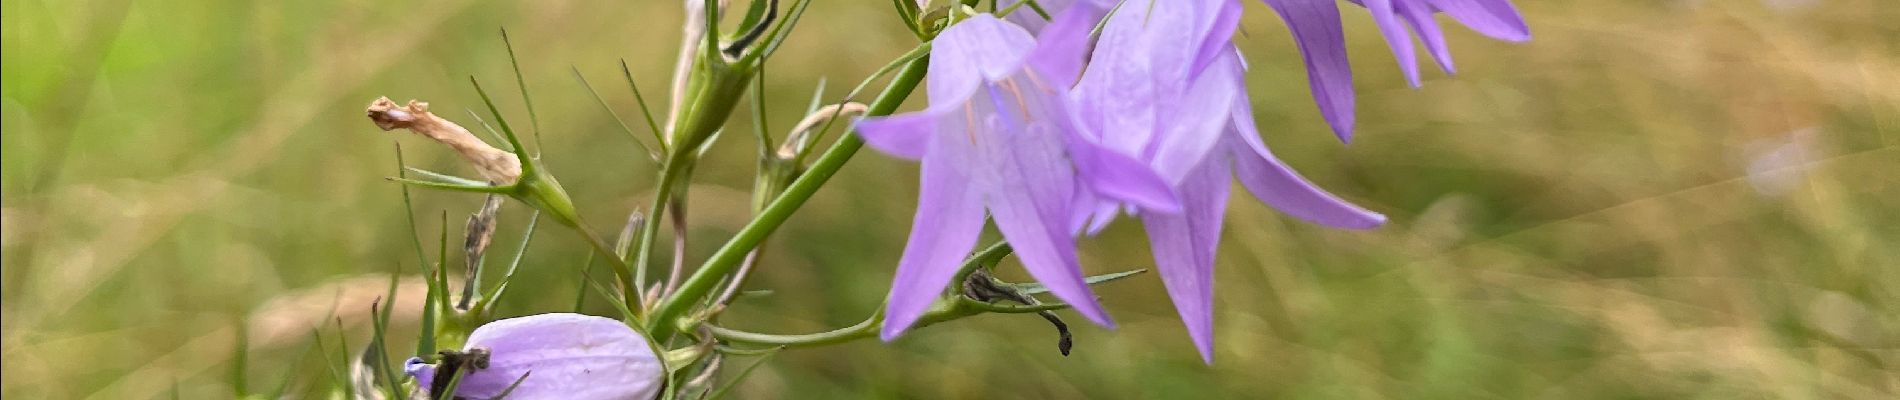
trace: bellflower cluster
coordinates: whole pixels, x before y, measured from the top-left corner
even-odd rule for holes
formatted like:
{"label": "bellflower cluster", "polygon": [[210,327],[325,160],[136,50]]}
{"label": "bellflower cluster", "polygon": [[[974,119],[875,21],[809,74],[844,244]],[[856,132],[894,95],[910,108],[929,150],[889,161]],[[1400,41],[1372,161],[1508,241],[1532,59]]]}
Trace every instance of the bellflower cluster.
{"label": "bellflower cluster", "polygon": [[1072,206],[1099,195],[1158,209],[1179,210],[1166,184],[1138,161],[1094,145],[1075,134],[1063,92],[1080,67],[1082,42],[1099,11],[1075,6],[1044,30],[1040,42],[1024,29],[983,13],[944,29],[935,40],[926,88],[930,104],[924,111],[860,120],[855,128],[866,143],[889,154],[922,162],[921,195],[913,229],[887,301],[888,316],[880,335],[889,341],[907,329],[932,303],[957,272],[962,260],[975,246],[987,211],[1032,276],[1089,319],[1105,325],[1111,322],[1087,288],[1075,254]]}
{"label": "bellflower cluster", "polygon": [[[840,343],[875,336],[889,341],[914,328],[981,314],[1038,314],[1055,326],[1062,355],[1073,345],[1068,327],[1053,311],[1071,308],[1100,326],[1114,325],[1089,286],[1134,275],[1139,271],[1084,277],[1077,252],[1077,238],[1096,234],[1118,219],[1138,220],[1144,227],[1159,274],[1195,348],[1211,364],[1213,351],[1213,269],[1233,180],[1257,200],[1295,218],[1337,229],[1369,229],[1385,223],[1385,216],[1351,204],[1304,179],[1269,151],[1253,121],[1242,55],[1233,42],[1244,7],[1239,0],[990,0],[997,15],[977,12],[980,1],[961,1],[939,8],[909,1],[892,2],[898,16],[923,44],[864,80],[852,94],[894,70],[886,88],[868,103],[819,104],[780,144],[765,128],[760,67],[787,37],[812,0],[781,9],[778,0],[751,0],[734,32],[719,32],[726,2],[692,1],[676,75],[668,128],[656,123],[626,64],[621,67],[653,135],[651,147],[623,121],[621,125],[655,167],[652,206],[632,211],[613,244],[592,230],[536,151],[529,150],[484,89],[470,77],[505,145],[497,148],[415,100],[403,106],[382,97],[365,112],[381,130],[408,129],[457,151],[482,177],[476,180],[404,166],[393,182],[486,198],[466,229],[462,259],[469,265],[460,303],[450,306],[447,232],[431,271],[414,355],[399,379],[383,338],[390,307],[379,308],[375,339],[359,361],[379,375],[356,387],[394,397],[421,392],[435,398],[626,399],[718,397],[725,357]],[[919,204],[883,310],[856,325],[810,334],[772,334],[733,329],[717,318],[743,294],[768,239],[864,146],[921,164]],[[520,266],[541,212],[555,218],[612,270],[615,285],[594,287],[621,312],[620,320],[574,314],[542,314],[483,323]],[[692,230],[685,213],[694,167],[746,93],[752,91],[760,156],[751,219],[694,269],[685,245]],[[1444,71],[1453,71],[1443,34],[1431,17],[1440,12],[1494,39],[1528,40],[1528,30],[1509,0],[1348,0],[1368,8],[1414,86],[1418,81],[1410,34],[1416,34]],[[1302,51],[1322,114],[1343,141],[1351,133],[1353,94],[1336,0],[1262,0],[1285,19]],[[483,263],[505,197],[534,209],[511,265],[493,290],[482,293]],[[856,135],[839,137],[822,153],[813,149],[826,128],[815,124],[848,111],[865,115],[852,124]],[[985,270],[1012,252],[1038,284],[1004,282]],[[675,248],[663,278],[654,244],[669,227]],[[929,102],[923,110],[892,115],[922,82]],[[989,220],[1008,242],[971,254]],[[534,114],[517,61],[516,79],[533,128]],[[1034,295],[1046,292],[1063,303],[1045,303]],[[466,343],[439,351],[438,343]]]}
{"label": "bellflower cluster", "polygon": [[[1238,0],[1185,0],[1124,3],[1108,14],[1109,2],[1076,0],[1049,7],[1062,10],[1053,23],[1016,13],[1003,22],[982,14],[950,27],[939,36],[931,63],[930,109],[912,114],[862,120],[857,127],[867,142],[886,153],[923,161],[922,194],[912,234],[890,293],[884,339],[900,334],[937,297],[980,231],[985,206],[1008,241],[1026,251],[1023,260],[1032,275],[1093,321],[1108,326],[1108,319],[1080,281],[1071,237],[1098,232],[1123,212],[1139,216],[1148,234],[1157,268],[1203,360],[1212,362],[1212,272],[1231,182],[1236,179],[1257,199],[1289,215],[1327,227],[1365,230],[1384,224],[1384,216],[1349,203],[1313,185],[1269,153],[1253,122],[1240,53],[1232,42],[1242,11]],[[1306,57],[1316,96],[1339,137],[1349,138],[1353,98],[1336,7],[1328,1],[1265,0],[1287,19]],[[1411,44],[1394,16],[1401,14],[1448,73],[1451,59],[1431,15],[1442,11],[1492,37],[1524,41],[1528,31],[1507,0],[1366,0],[1401,60],[1411,57]],[[1070,59],[1048,48],[1057,42],[1069,49],[1090,49],[1082,66],[1045,68],[1015,59]],[[1125,177],[1158,177],[1166,188],[1154,188],[1152,182],[1116,180]],[[1098,38],[1077,32],[1103,18]],[[1126,159],[1141,163],[1148,171],[1129,171]],[[1416,84],[1417,69],[1407,62],[1406,75]],[[1062,215],[1069,215],[1067,230],[1055,228]],[[1076,76],[1050,73],[1077,69],[1086,71]]]}

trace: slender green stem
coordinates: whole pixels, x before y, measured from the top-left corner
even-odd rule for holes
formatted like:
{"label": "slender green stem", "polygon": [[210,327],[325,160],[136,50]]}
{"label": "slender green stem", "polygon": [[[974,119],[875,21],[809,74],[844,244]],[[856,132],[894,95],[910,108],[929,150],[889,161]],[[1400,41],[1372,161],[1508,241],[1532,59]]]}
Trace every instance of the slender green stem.
{"label": "slender green stem", "polygon": [[[780,226],[841,168],[863,145],[863,140],[853,134],[842,137],[781,195],[711,257],[672,295],[662,299],[648,320],[650,335],[657,340],[663,340],[673,334],[678,327],[675,319],[712,290],[719,280],[737,266],[749,252]],[[889,115],[906,99],[923,78],[928,66],[928,57],[920,57],[905,67],[880,96],[869,105],[867,115]]]}
{"label": "slender green stem", "polygon": [[[787,335],[758,333],[726,328],[709,324],[704,325],[715,337],[728,342],[762,346],[781,346],[789,348],[812,347],[842,343],[875,336],[882,326],[883,312],[880,310],[863,321],[851,326],[818,333]],[[1066,304],[1008,305],[983,302],[957,295],[954,299],[938,303],[919,318],[913,329],[987,313],[1020,314],[1059,310],[1069,308]]]}
{"label": "slender green stem", "polygon": [[662,177],[655,190],[655,197],[649,207],[648,216],[645,220],[641,230],[637,250],[627,255],[633,259],[629,264],[633,269],[634,279],[630,282],[622,282],[633,286],[629,290],[637,299],[629,300],[629,304],[638,304],[633,309],[640,313],[647,309],[643,293],[651,258],[652,251],[662,224],[667,206],[672,197],[675,187],[680,185],[689,174],[691,169],[679,165],[690,161],[679,155],[691,153],[679,151],[677,147],[663,167]]}
{"label": "slender green stem", "polygon": [[882,312],[880,312],[852,326],[824,332],[810,334],[788,335],[764,334],[730,329],[712,325],[706,326],[715,337],[730,342],[764,346],[809,347],[841,343],[874,336],[881,323]]}

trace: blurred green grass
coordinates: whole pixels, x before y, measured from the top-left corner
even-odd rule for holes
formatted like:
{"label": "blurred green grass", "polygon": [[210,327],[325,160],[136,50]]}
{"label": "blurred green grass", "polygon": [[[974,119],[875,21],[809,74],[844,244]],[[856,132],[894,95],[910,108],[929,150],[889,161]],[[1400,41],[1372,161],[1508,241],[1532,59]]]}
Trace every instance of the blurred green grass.
{"label": "blurred green grass", "polygon": [[[1512,46],[1449,27],[1461,74],[1407,89],[1363,11],[1346,12],[1361,97],[1358,138],[1348,147],[1333,140],[1309,101],[1299,60],[1277,19],[1251,1],[1239,44],[1248,54],[1257,116],[1277,153],[1322,185],[1393,217],[1393,224],[1372,232],[1331,231],[1293,221],[1241,196],[1234,202],[1219,268],[1216,363],[1201,365],[1156,280],[1147,276],[1100,289],[1120,328],[1080,327],[1075,356],[1056,355],[1047,326],[1031,316],[991,316],[923,329],[891,344],[868,342],[781,354],[738,389],[743,398],[1890,398],[1900,391],[1900,66],[1900,10],[1881,0],[1591,2],[1570,0],[1521,3],[1538,38]],[[412,259],[397,188],[381,180],[395,165],[390,141],[404,142],[412,164],[459,172],[451,155],[415,138],[379,132],[359,113],[376,96],[429,101],[451,120],[478,105],[466,75],[507,87],[510,72],[496,29],[508,27],[527,67],[550,163],[594,224],[608,226],[644,201],[652,169],[570,76],[569,65],[581,69],[624,117],[633,117],[633,98],[616,80],[618,59],[627,58],[648,94],[662,93],[677,38],[677,2],[253,2],[214,0],[171,2],[6,0],[0,3],[0,145],[3,383],[0,396],[20,398],[126,398],[230,396],[234,347],[250,346],[245,381],[260,392],[288,379],[300,394],[313,395],[332,385],[307,333],[334,309],[360,346],[368,332],[364,311],[398,263]],[[775,237],[754,285],[777,294],[739,305],[726,319],[759,331],[806,332],[854,323],[881,301],[914,204],[914,165],[864,152]],[[836,94],[912,45],[883,3],[819,1],[768,72],[769,127],[788,129],[822,77]],[[752,165],[750,140],[729,134],[698,170],[691,255],[699,260],[744,222]],[[576,295],[574,273],[586,248],[549,228],[535,244],[504,316],[563,309]],[[1139,228],[1121,225],[1084,244],[1084,263],[1096,273],[1146,266],[1149,258]],[[422,191],[417,200],[425,238],[437,234],[430,214],[471,211],[480,199]],[[527,212],[506,207],[501,244],[518,234]],[[527,120],[517,98],[502,96],[513,119]],[[749,133],[747,117],[728,126]]]}

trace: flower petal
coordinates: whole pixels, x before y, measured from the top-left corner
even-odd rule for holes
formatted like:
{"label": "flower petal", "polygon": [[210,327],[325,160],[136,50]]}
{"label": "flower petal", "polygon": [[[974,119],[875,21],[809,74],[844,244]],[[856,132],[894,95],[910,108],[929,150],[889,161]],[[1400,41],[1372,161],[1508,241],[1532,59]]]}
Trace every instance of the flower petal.
{"label": "flower petal", "polygon": [[435,365],[428,363],[420,357],[412,357],[404,362],[404,372],[421,385],[426,387],[429,383],[433,381],[436,368]]}
{"label": "flower petal", "polygon": [[490,398],[498,395],[526,375],[509,397],[525,399],[557,398],[575,400],[652,398],[659,391],[664,373],[662,366],[644,337],[620,321],[601,317],[564,313],[553,313],[506,319],[489,323],[475,330],[468,339],[468,349],[485,348],[491,353],[488,368],[475,370],[464,376],[457,386],[458,395],[473,398]]}
{"label": "flower petal", "polygon": [[[938,134],[938,124],[944,120],[942,116],[943,112],[932,109],[928,110],[878,117],[869,117],[859,118],[854,125],[854,131],[870,146],[882,152],[898,157],[911,160],[918,160],[923,158],[929,148],[933,135]],[[944,132],[954,132],[954,130],[944,130]]]}
{"label": "flower petal", "polygon": [[1393,2],[1398,0],[1364,0],[1364,5],[1371,12],[1372,17],[1392,51],[1407,81],[1414,87],[1421,86],[1418,68],[1412,40],[1403,23],[1398,19],[1396,7]]}
{"label": "flower petal", "polygon": [[1194,168],[1182,183],[1185,211],[1178,214],[1143,213],[1142,218],[1161,278],[1192,340],[1206,363],[1212,363],[1213,323],[1212,303],[1213,289],[1213,268],[1231,183],[1228,158],[1223,155],[1208,158]]}
{"label": "flower petal", "polygon": [[1383,215],[1355,206],[1326,192],[1307,181],[1271,154],[1259,137],[1250,110],[1243,105],[1250,103],[1243,96],[1234,110],[1234,122],[1233,137],[1227,139],[1240,141],[1227,144],[1233,154],[1235,173],[1242,184],[1258,199],[1280,211],[1307,221],[1331,227],[1354,229],[1369,229],[1383,224],[1386,219]]}
{"label": "flower petal", "polygon": [[1170,183],[1146,164],[1127,156],[1084,140],[1075,140],[1070,147],[1070,156],[1079,175],[1091,190],[1111,199],[1130,203],[1146,209],[1167,213],[1178,212],[1181,206]]}
{"label": "flower petal", "polygon": [[1151,161],[1156,171],[1171,184],[1178,184],[1193,169],[1198,167],[1224,135],[1226,128],[1231,122],[1231,111],[1235,100],[1246,84],[1239,68],[1238,56],[1230,45],[1192,84],[1182,98],[1167,100],[1171,112],[1164,124],[1157,128],[1164,131],[1157,139]]}
{"label": "flower petal", "polygon": [[[1040,14],[1025,5],[1021,8],[1003,18],[1008,21],[1022,27],[1033,34],[1039,35],[1044,31],[1046,26],[1053,23],[1051,19],[1046,19]],[[1037,0],[1035,5],[1054,16],[1058,16],[1071,6],[1077,0]],[[998,6],[1006,8],[1024,0],[998,0]],[[1090,1],[1082,1],[1086,4]]]}
{"label": "flower petal", "polygon": [[[1056,0],[1063,2],[1063,11],[1048,10],[1054,14],[1054,20],[1041,29],[1038,35],[1038,43],[1028,62],[1043,74],[1049,83],[1065,89],[1074,84],[1087,60],[1093,27],[1103,18],[1107,10],[1091,1],[1082,1],[1069,4],[1072,0]],[[1008,17],[1014,21],[1018,15],[1035,15],[1035,13],[1019,11]],[[1050,8],[1055,3],[1048,0],[1042,0],[1043,7]]]}
{"label": "flower petal", "polygon": [[1350,142],[1354,126],[1355,112],[1355,101],[1352,83],[1352,74],[1348,60],[1339,10],[1333,0],[1264,0],[1281,18],[1289,28],[1304,59],[1313,96],[1324,118],[1342,142]]}
{"label": "flower petal", "polygon": [[1201,11],[1208,14],[1205,30],[1201,35],[1191,71],[1202,71],[1225,53],[1232,51],[1232,38],[1243,12],[1240,2],[1225,0],[1202,0],[1201,4],[1204,8],[1212,3],[1210,8]]}
{"label": "flower petal", "polygon": [[1035,46],[1035,39],[1022,28],[998,19],[988,14],[978,14],[945,29],[934,39],[926,87],[931,105],[961,103],[967,100],[982,83],[999,81],[1016,73]]}
{"label": "flower petal", "polygon": [[988,91],[996,110],[991,111],[995,124],[987,136],[979,136],[972,149],[990,162],[982,163],[993,176],[982,187],[992,218],[1032,277],[1049,288],[1051,293],[1068,303],[1077,311],[1098,324],[1108,326],[1113,324],[1087,287],[1075,253],[1075,242],[1070,227],[1074,214],[1070,208],[1074,206],[1076,178],[1069,159],[1064,155],[1064,139],[1055,132],[1042,131],[1047,124],[1034,125],[1013,115],[1012,101],[995,86]]}
{"label": "flower petal", "polygon": [[980,194],[971,185],[971,179],[959,171],[948,154],[934,153],[924,158],[919,201],[910,236],[887,298],[887,316],[880,335],[883,340],[892,340],[905,331],[941,295],[963,260],[974,247],[984,223],[984,215]]}
{"label": "flower petal", "polygon": [[1510,0],[1430,0],[1431,5],[1436,9],[1445,13],[1466,26],[1484,35],[1501,40],[1519,42],[1531,40],[1531,33],[1524,19]]}
{"label": "flower petal", "polygon": [[1156,100],[1161,96],[1152,66],[1154,55],[1147,51],[1149,45],[1142,30],[1130,28],[1124,21],[1133,19],[1138,26],[1141,16],[1132,14],[1139,9],[1124,9],[1130,14],[1117,13],[1103,30],[1088,67],[1070,95],[1075,108],[1078,125],[1097,143],[1124,154],[1137,155],[1144,153],[1158,126]]}
{"label": "flower petal", "polygon": [[1455,74],[1455,68],[1443,34],[1427,4],[1401,2],[1396,4],[1398,11],[1417,35],[1443,71],[1449,74]]}

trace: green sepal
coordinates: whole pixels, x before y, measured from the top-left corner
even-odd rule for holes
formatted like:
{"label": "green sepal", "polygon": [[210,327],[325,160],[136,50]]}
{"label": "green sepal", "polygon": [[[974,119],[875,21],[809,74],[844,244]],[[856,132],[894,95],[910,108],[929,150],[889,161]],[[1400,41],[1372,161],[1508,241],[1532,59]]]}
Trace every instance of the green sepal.
{"label": "green sepal", "polygon": [[[1092,286],[1111,282],[1146,273],[1148,269],[1137,269],[1135,270],[1090,276],[1085,279],[1085,283]],[[1005,283],[1003,286],[1013,289],[1022,294],[1029,295],[1034,295],[1048,292],[1047,288],[1040,284],[1034,283]]]}
{"label": "green sepal", "polygon": [[497,194],[510,194],[510,190],[513,186],[497,186],[484,184],[476,185],[470,185],[419,180],[397,177],[387,177],[384,179],[394,182],[431,189],[462,192]]}

